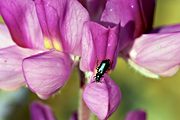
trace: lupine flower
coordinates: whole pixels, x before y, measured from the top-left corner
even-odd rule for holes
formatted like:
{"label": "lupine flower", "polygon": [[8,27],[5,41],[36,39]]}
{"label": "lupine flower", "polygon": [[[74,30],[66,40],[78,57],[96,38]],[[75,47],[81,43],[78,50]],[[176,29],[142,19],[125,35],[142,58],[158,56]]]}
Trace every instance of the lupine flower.
{"label": "lupine flower", "polygon": [[[90,18],[97,22],[86,22],[83,29],[82,44],[82,51],[80,65],[81,70],[87,73],[91,73],[89,78],[89,82],[86,86],[85,90],[83,94],[83,98],[85,102],[91,111],[96,114],[99,119],[107,119],[117,108],[120,102],[121,98],[121,93],[119,89],[115,83],[110,79],[106,73],[100,83],[96,83],[94,77],[96,73],[96,67],[100,64],[102,60],[108,59],[111,61],[111,65],[110,69],[114,69],[117,59],[119,52],[120,51],[125,48],[133,42],[133,38],[138,36],[144,32],[149,30],[151,28],[154,9],[154,0],[150,0],[146,3],[142,1],[136,0],[127,1],[123,0],[110,0],[105,2],[92,0],[81,1],[88,11],[92,12],[94,7],[93,4],[95,4],[96,8],[97,14],[91,14]],[[115,99],[110,99],[113,97]]]}
{"label": "lupine flower", "polygon": [[179,68],[180,59],[177,54],[180,52],[179,45],[180,45],[179,40],[179,25],[175,25],[166,27],[158,28],[160,29],[151,30],[152,26],[153,15],[155,6],[155,0],[149,0],[144,2],[143,0],[133,0],[129,1],[121,0],[109,0],[106,4],[100,20],[104,22],[107,22],[115,24],[121,23],[121,27],[119,37],[120,41],[119,48],[121,57],[125,58],[128,61],[130,65],[141,73],[146,76],[154,78],[159,78],[159,76],[171,76],[175,74]]}
{"label": "lupine flower", "polygon": [[70,118],[70,120],[78,120],[78,116],[77,112],[74,112]]}
{"label": "lupine flower", "polygon": [[26,83],[31,90],[37,94],[40,98],[46,99],[60,88],[65,84],[70,74],[72,67],[73,63],[71,58],[69,54],[77,55],[81,55],[81,48],[79,45],[81,40],[82,30],[83,23],[89,19],[87,12],[78,1],[74,0],[58,0],[54,1],[48,0],[34,0],[36,1],[28,0],[4,0],[0,2],[0,12],[8,28],[12,38],[15,43],[11,46],[1,46],[0,55],[0,60],[1,64],[0,68],[1,78],[0,76],[1,86],[0,84],[1,89],[8,89],[17,88],[22,85]]}
{"label": "lupine flower", "polygon": [[[52,110],[49,106],[44,104],[40,102],[33,102],[30,107],[31,119],[32,120],[55,120],[55,117],[52,111]],[[142,110],[132,110],[134,111],[129,111],[126,116],[125,119],[126,120],[145,120],[147,119],[146,112]],[[76,112],[75,114],[73,113],[70,119],[71,120],[77,120],[77,116]]]}
{"label": "lupine flower", "polygon": [[136,110],[132,111],[128,112],[128,113],[125,118],[125,120],[146,120],[147,118],[146,112],[143,110]]}
{"label": "lupine flower", "polygon": [[30,106],[31,120],[56,120],[54,115],[53,112],[49,106],[39,102],[33,102]]}
{"label": "lupine flower", "polygon": [[[85,72],[88,73],[93,73],[89,76],[88,80],[89,82],[86,87],[83,94],[83,98],[89,109],[95,114],[96,114],[99,119],[105,119],[109,117],[117,108],[119,105],[121,97],[121,95],[120,91],[118,87],[108,76],[109,75],[104,75],[104,76],[99,83],[93,82],[95,81],[94,77],[96,73],[95,68],[103,61],[101,60],[109,59],[111,62],[111,69],[115,68],[117,57],[118,57],[119,47],[119,37],[118,35],[120,31],[120,27],[119,24],[115,25],[107,23],[86,22],[83,29],[82,44],[82,51],[80,65],[80,69]],[[98,98],[97,99],[97,95],[103,95]],[[112,100],[111,97],[115,97]],[[114,92],[115,94],[112,93]],[[105,103],[103,104],[100,103]]]}
{"label": "lupine flower", "polygon": [[[29,88],[41,98],[46,99],[65,84],[69,76],[73,66],[73,62],[69,55],[70,54],[81,56],[80,69],[86,73],[90,73],[83,97],[90,110],[96,114],[99,119],[107,119],[117,108],[121,99],[121,93],[118,87],[108,75],[107,73],[104,75],[99,83],[94,82],[94,76],[96,73],[96,67],[105,59],[110,59],[111,63],[111,69],[114,69],[119,52],[124,57],[133,63],[139,64],[141,66],[145,69],[149,69],[153,72],[157,72],[155,68],[150,69],[146,63],[142,65],[143,60],[148,61],[150,57],[154,57],[154,53],[147,57],[146,56],[148,52],[155,51],[153,42],[148,42],[144,44],[150,43],[146,52],[140,55],[138,47],[141,45],[136,38],[147,32],[151,29],[155,2],[154,0],[148,0],[145,2],[142,0],[98,0],[78,0],[53,0],[16,0],[16,3],[12,0],[4,0],[0,2],[0,12],[8,28],[12,38],[15,43],[12,47],[3,47],[0,52],[3,57],[0,60],[4,64],[6,69],[0,67],[0,72],[2,72],[3,76],[0,80],[8,79],[1,88],[17,88],[26,82]],[[160,71],[161,75],[167,73],[167,67],[172,67],[179,65],[176,58],[172,64],[163,68],[164,72]],[[165,52],[169,50],[175,50],[173,46]],[[16,66],[11,67],[13,63],[17,63]],[[139,60],[139,56],[144,59]],[[19,76],[14,76],[15,73]],[[156,47],[160,44],[157,40],[158,45]],[[165,44],[169,42],[168,40]]]}
{"label": "lupine flower", "polygon": [[[133,38],[140,35],[145,31],[147,31],[151,28],[152,24],[154,10],[155,2],[154,0],[149,0],[145,2],[137,0],[129,0],[131,1],[123,0],[110,0],[105,2],[101,2],[104,0],[97,1],[93,0],[87,0],[83,1],[83,3],[85,7],[86,5],[88,11],[91,11],[94,6],[92,5],[99,6],[95,8],[102,11],[99,17],[101,18],[95,20],[99,22],[98,23],[90,22],[86,22],[85,25],[83,32],[82,41],[82,49],[81,68],[84,72],[89,70],[93,71],[95,67],[96,67],[98,62],[100,62],[104,59],[110,59],[112,63],[112,68],[114,68],[119,50],[123,49],[123,48],[127,47],[133,39],[131,38]],[[91,18],[94,16],[90,16]]]}

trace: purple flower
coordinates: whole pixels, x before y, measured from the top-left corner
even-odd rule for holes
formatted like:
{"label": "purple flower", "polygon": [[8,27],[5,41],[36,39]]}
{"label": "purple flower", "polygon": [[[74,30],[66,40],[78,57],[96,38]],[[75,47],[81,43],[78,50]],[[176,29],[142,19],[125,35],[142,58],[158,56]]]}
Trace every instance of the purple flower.
{"label": "purple flower", "polygon": [[147,1],[141,0],[108,0],[106,4],[106,6],[101,17],[101,21],[104,21],[112,23],[117,24],[121,23],[121,26],[125,27],[128,23],[132,22],[132,24],[134,28],[134,36],[136,37],[140,35],[145,31],[146,31],[152,27],[153,16],[155,4],[155,0],[145,0]]}
{"label": "purple flower", "polygon": [[129,54],[130,54],[130,56],[129,63],[145,75],[149,77],[158,78],[159,78],[159,74],[161,76],[171,76],[175,74],[179,68],[180,60],[180,58],[178,54],[180,53],[180,42],[179,38],[180,36],[180,32],[162,32],[164,33],[159,32],[161,33],[156,33],[143,35],[139,38],[137,38]]}
{"label": "purple flower", "polygon": [[119,22],[121,26],[121,30],[119,34],[120,44],[120,50],[127,49],[133,43],[134,39],[134,38],[139,36],[143,33],[150,30],[152,26],[153,18],[154,14],[155,0],[145,0],[147,1],[141,0],[108,0],[106,4],[106,6],[101,17],[101,21],[115,24],[119,24]]}
{"label": "purple flower", "polygon": [[[48,0],[15,0],[17,1],[9,0],[0,1],[0,12],[8,28],[12,38],[15,43],[11,43],[7,45],[3,44],[0,50],[0,74],[1,72],[0,83],[1,81],[0,88],[3,89],[14,89],[19,87],[25,83],[25,80],[29,88],[34,92],[41,98],[45,99],[54,93],[66,83],[70,74],[73,64],[72,60],[69,54],[77,55],[81,55],[81,45],[80,47],[83,23],[89,19],[87,11],[82,6],[78,1],[74,0],[58,0],[54,1]],[[5,33],[4,29],[1,30]],[[7,42],[10,39],[6,39]]]}
{"label": "purple flower", "polygon": [[[13,46],[9,46],[13,43],[1,47],[0,52],[0,64],[1,62],[0,71],[3,74],[0,78],[1,83],[0,88],[7,89],[17,88],[26,83],[30,89],[38,95],[41,99],[46,99],[58,90],[65,84],[69,77],[74,64],[71,56],[81,56],[80,65],[80,69],[87,74],[91,75],[87,77],[88,82],[83,94],[83,99],[89,108],[98,118],[103,120],[108,118],[117,108],[121,100],[121,93],[119,88],[109,76],[105,73],[100,82],[94,82],[94,77],[96,73],[96,68],[104,59],[110,59],[111,62],[110,69],[114,69],[116,64],[117,58],[120,51],[123,56],[128,55],[131,57],[125,58],[129,59],[130,63],[135,63],[149,69],[147,64],[148,60],[153,60],[143,56],[150,52],[158,50],[153,47],[155,40],[152,42],[146,42],[148,50],[142,55],[140,55],[138,47],[139,43],[134,39],[151,29],[155,3],[155,0],[148,0],[145,2],[142,0],[96,0],[45,0],[16,0],[16,2],[12,0],[4,0],[0,2],[0,12],[8,28],[14,42]],[[173,63],[168,68],[177,64],[176,58]],[[133,46],[130,52],[128,51],[133,43]],[[155,55],[151,53],[149,57],[153,57]],[[167,50],[173,50],[172,47]],[[145,64],[141,63],[145,61]],[[142,39],[145,40],[146,37]],[[165,44],[169,42],[168,40]],[[152,72],[157,72],[156,70]]]}
{"label": "purple flower", "polygon": [[[104,11],[102,12],[101,21],[116,24],[120,24],[121,25],[119,34],[118,39],[119,44],[117,48],[118,48],[120,55],[128,61],[130,65],[144,75],[148,77],[157,78],[160,76],[165,76],[165,77],[174,75],[178,71],[180,62],[180,58],[177,56],[180,51],[180,46],[179,33],[180,29],[179,25],[175,25],[162,27],[151,31],[154,10],[155,4],[155,0],[149,0],[145,2],[142,0],[133,0],[129,1],[121,0],[109,0],[106,4]],[[113,65],[115,62],[113,59]],[[88,59],[90,58],[85,58]]]}
{"label": "purple flower", "polygon": [[[49,106],[39,102],[33,102],[30,107],[31,119],[32,120],[55,120],[55,116],[54,115],[51,108]],[[126,116],[125,119],[126,120],[146,120],[147,118],[146,112],[143,110],[132,110],[134,111],[129,111]],[[71,120],[77,120],[77,114],[75,113],[74,112],[70,119]]]}
{"label": "purple flower", "polygon": [[[87,79],[91,82],[87,84],[83,94],[83,98],[86,104],[91,111],[95,114],[96,114],[99,119],[106,119],[116,110],[120,103],[121,97],[121,93],[117,85],[106,75],[103,76],[99,83],[96,83],[94,78],[96,71],[95,73],[96,68],[103,60],[108,59],[111,61],[110,69],[112,69],[115,67],[117,58],[118,57],[119,47],[119,39],[118,35],[120,27],[117,25],[111,28],[111,26],[107,27],[104,26],[100,24],[93,22],[86,22],[84,26],[82,40],[82,54],[80,64],[80,68],[87,73],[92,73]],[[103,103],[105,104],[100,104]]]}
{"label": "purple flower", "polygon": [[103,78],[102,78],[100,82],[95,82],[93,77],[92,76],[91,81],[86,87],[83,94],[83,98],[85,102],[88,107],[100,120],[104,120],[108,118],[118,107],[120,103],[121,97],[121,93],[119,89],[119,88],[109,76],[105,74]]}
{"label": "purple flower", "polygon": [[136,110],[128,112],[125,118],[125,120],[146,120],[147,118],[146,112],[142,110]]}
{"label": "purple flower", "polygon": [[[149,0],[145,2],[137,0],[129,0],[131,1],[123,0],[110,0],[103,2],[103,0],[86,0],[82,2],[83,4],[90,13],[94,10],[96,10],[97,15],[94,16],[100,19],[95,19],[96,22],[86,22],[84,26],[82,40],[82,50],[81,61],[80,66],[83,71],[94,71],[97,65],[97,63],[100,64],[100,62],[104,59],[110,59],[112,63],[112,68],[114,68],[116,64],[117,57],[120,50],[124,49],[133,42],[133,38],[139,36],[144,32],[149,30],[152,26],[153,15],[154,11],[155,1],[153,0]],[[94,14],[90,14],[90,16],[92,19]]]}
{"label": "purple flower", "polygon": [[[31,102],[30,109],[31,120],[56,120],[56,118],[50,106],[47,105],[38,101],[34,101],[32,104]],[[77,112],[74,112],[71,117],[70,120],[78,120]]]}
{"label": "purple flower", "polygon": [[[97,22],[87,22],[84,24],[82,40],[82,51],[80,65],[81,70],[88,73],[92,73],[88,79],[90,81],[87,85],[83,94],[83,98],[85,102],[91,111],[97,115],[99,119],[107,119],[117,108],[120,102],[121,98],[121,93],[119,89],[115,83],[106,75],[102,78],[100,83],[96,83],[93,78],[96,73],[96,67],[103,61],[101,60],[110,59],[111,63],[110,69],[114,69],[117,59],[120,50],[122,50],[128,46],[133,42],[133,38],[138,36],[142,34],[142,33],[151,29],[154,10],[155,2],[154,0],[149,0],[146,2],[135,0],[128,1],[122,0],[111,0],[107,1],[99,0],[101,1],[89,0],[84,0],[86,1],[81,1],[86,8],[90,13],[90,18]],[[111,99],[114,94],[114,99]]]}
{"label": "purple flower", "polygon": [[78,120],[78,116],[77,112],[74,112],[70,118],[70,120]]}
{"label": "purple flower", "polygon": [[86,71],[94,71],[97,66],[98,65],[100,64],[102,60],[109,59],[111,60],[111,67],[114,68],[115,66],[118,55],[119,49],[119,40],[118,38],[119,28],[120,30],[119,26],[116,26],[112,28],[107,28],[101,25],[94,22],[86,22],[84,26],[82,40],[82,54],[81,58],[80,65],[81,70]]}
{"label": "purple flower", "polygon": [[31,119],[32,120],[55,120],[55,117],[50,107],[49,106],[39,102],[33,102],[30,107]]}

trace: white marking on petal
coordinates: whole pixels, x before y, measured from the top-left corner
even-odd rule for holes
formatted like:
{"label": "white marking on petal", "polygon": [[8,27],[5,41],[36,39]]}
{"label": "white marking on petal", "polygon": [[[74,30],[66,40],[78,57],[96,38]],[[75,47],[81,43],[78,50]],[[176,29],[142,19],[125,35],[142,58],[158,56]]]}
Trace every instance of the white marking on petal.
{"label": "white marking on petal", "polygon": [[138,65],[132,61],[133,60],[128,59],[128,62],[130,65],[132,67],[141,74],[146,77],[157,79],[160,79],[159,75],[156,74]]}
{"label": "white marking on petal", "polygon": [[130,56],[133,60],[136,59],[137,53],[133,48],[130,52]]}

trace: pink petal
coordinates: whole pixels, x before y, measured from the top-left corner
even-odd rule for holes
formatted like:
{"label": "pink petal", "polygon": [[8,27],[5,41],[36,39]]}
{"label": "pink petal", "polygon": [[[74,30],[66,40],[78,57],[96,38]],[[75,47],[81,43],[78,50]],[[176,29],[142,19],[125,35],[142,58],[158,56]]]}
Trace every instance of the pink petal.
{"label": "pink petal", "polygon": [[37,53],[40,51],[28,50],[30,49],[25,49],[15,46],[11,46],[6,48],[0,49],[0,89],[8,90],[12,90],[16,89],[21,86],[24,85],[24,78],[22,72],[22,62],[23,58],[30,56],[33,54]]}
{"label": "pink petal", "polygon": [[180,49],[180,33],[165,33],[163,34],[152,34],[144,35],[136,40],[131,50],[130,55],[130,56],[132,60],[133,61],[140,66],[156,74],[164,76],[170,76],[174,75],[177,71],[179,67],[180,61],[180,55],[179,57]]}
{"label": "pink petal", "polygon": [[119,35],[118,37],[119,29],[120,29],[119,26],[116,26],[112,28],[106,28],[103,26],[94,22],[87,22],[84,27],[82,41],[82,54],[81,59],[80,66],[83,71],[92,71],[95,69],[97,65],[101,63],[102,60],[106,59],[110,59],[111,61],[111,66],[112,70],[114,68],[116,63],[117,57],[119,50]]}
{"label": "pink petal", "polygon": [[135,30],[134,35],[135,37],[140,36],[143,32],[152,27],[153,16],[155,4],[155,0],[145,0],[147,1],[141,0],[108,0],[106,4],[105,10],[104,10],[102,15],[101,20],[107,22],[118,24],[121,22],[121,24],[123,27],[130,22],[133,22],[135,26]]}
{"label": "pink petal", "polygon": [[32,0],[15,0],[17,1],[11,0],[1,0],[0,3],[0,12],[5,22],[8,27],[12,37],[15,43],[22,47],[33,48],[44,48],[44,43],[42,34],[41,30],[37,16],[35,9],[35,6]]}
{"label": "pink petal", "polygon": [[104,75],[100,82],[95,82],[93,76],[91,79],[92,82],[87,85],[85,89],[83,94],[83,98],[86,104],[89,108],[99,119],[103,120],[108,118],[118,107],[120,103],[121,97],[121,93],[118,86],[111,80],[111,78],[106,75]]}
{"label": "pink petal", "polygon": [[82,30],[83,25],[85,21],[89,20],[88,12],[86,10],[77,0],[35,0],[36,7],[38,15],[40,22],[44,35],[52,40],[58,40],[61,44],[62,47],[65,52],[69,52],[71,53],[80,55],[81,50],[81,46],[79,46],[80,42],[81,42]]}
{"label": "pink petal", "polygon": [[12,40],[9,32],[7,27],[5,26],[7,25],[1,24],[0,25],[0,48],[4,48],[12,45],[16,45],[15,44]]}
{"label": "pink petal", "polygon": [[128,112],[128,114],[126,116],[125,120],[146,120],[147,119],[146,114],[146,112],[142,110],[136,110]]}
{"label": "pink petal", "polygon": [[50,107],[49,106],[39,102],[33,102],[30,107],[31,116],[31,120],[55,120],[54,114],[53,113]]}
{"label": "pink petal", "polygon": [[163,26],[159,28],[157,28],[151,32],[156,33],[169,33],[180,32],[180,24],[174,24],[176,25]]}
{"label": "pink petal", "polygon": [[28,85],[31,90],[37,94],[40,98],[45,99],[46,99],[51,95],[60,89],[65,84],[69,77],[71,72],[72,66],[72,62],[69,56],[70,55],[65,54],[65,53],[53,51],[48,51],[50,52],[47,52],[32,56],[25,59],[24,58],[23,64],[23,68],[24,76]]}

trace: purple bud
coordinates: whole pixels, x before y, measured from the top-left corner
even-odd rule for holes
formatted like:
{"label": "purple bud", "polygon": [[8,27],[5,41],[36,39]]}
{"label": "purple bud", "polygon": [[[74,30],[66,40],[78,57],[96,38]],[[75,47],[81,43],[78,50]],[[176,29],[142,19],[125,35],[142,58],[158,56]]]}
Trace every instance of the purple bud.
{"label": "purple bud", "polygon": [[71,117],[70,120],[78,120],[78,116],[77,112],[74,112]]}
{"label": "purple bud", "polygon": [[92,76],[91,81],[86,87],[83,94],[83,98],[86,104],[91,111],[101,120],[107,119],[118,107],[120,103],[121,97],[121,93],[119,88],[109,76],[105,74],[103,78],[102,78],[100,82],[95,82],[93,77]]}
{"label": "purple bud", "polygon": [[33,102],[30,107],[31,116],[31,120],[55,120],[55,118],[52,111],[50,107],[46,105],[39,102]]}
{"label": "purple bud", "polygon": [[134,110],[136,111],[132,111],[128,112],[128,113],[125,118],[125,120],[146,120],[146,112],[142,110]]}

